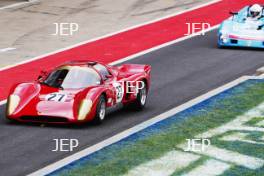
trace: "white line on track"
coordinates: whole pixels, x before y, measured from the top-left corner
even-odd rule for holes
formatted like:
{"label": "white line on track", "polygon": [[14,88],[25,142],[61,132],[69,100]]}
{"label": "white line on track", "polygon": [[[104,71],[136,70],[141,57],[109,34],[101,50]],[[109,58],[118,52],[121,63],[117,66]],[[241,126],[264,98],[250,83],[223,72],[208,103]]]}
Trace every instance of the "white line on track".
{"label": "white line on track", "polygon": [[250,156],[238,153],[239,152],[231,151],[214,146],[210,145],[206,150],[207,151],[198,151],[197,153],[204,155],[207,155],[208,157],[215,158],[219,160],[235,164],[235,165],[242,166],[249,169],[255,170],[262,167],[264,163],[264,160]]}
{"label": "white line on track", "polygon": [[[188,173],[187,174],[183,174],[183,176],[195,176],[199,175],[208,176],[217,176],[222,174],[223,172],[231,167],[229,164],[213,159],[210,159],[204,163],[204,165],[199,166],[196,168],[195,168]],[[212,169],[213,168],[215,169]]]}
{"label": "white line on track", "polygon": [[39,0],[28,0],[28,1],[16,3],[9,5],[1,7],[0,6],[0,10],[2,10],[16,8],[25,6],[39,2]]}
{"label": "white line on track", "polygon": [[263,120],[259,122],[255,125],[258,126],[262,127],[263,126],[264,128],[264,120]]}
{"label": "white line on track", "polygon": [[162,157],[155,160],[149,161],[151,162],[144,163],[131,170],[126,174],[123,176],[168,176],[172,175],[175,171],[175,170],[187,167],[189,165],[195,161],[197,161],[201,156],[190,153],[179,151],[174,150],[167,153],[163,156]]}
{"label": "white line on track", "polygon": [[17,48],[13,48],[9,47],[10,48],[6,48],[0,49],[0,53],[9,51],[14,50]]}
{"label": "white line on track", "polygon": [[226,141],[238,141],[246,143],[253,144],[264,145],[264,143],[262,142],[252,141],[254,140],[247,139],[249,135],[246,133],[237,132],[223,137],[222,136],[221,140]]}

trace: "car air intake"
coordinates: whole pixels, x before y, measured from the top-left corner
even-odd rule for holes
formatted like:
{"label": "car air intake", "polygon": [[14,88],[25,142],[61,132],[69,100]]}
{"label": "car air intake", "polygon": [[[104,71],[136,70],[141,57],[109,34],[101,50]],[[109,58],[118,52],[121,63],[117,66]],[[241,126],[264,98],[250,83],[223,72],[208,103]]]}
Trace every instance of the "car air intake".
{"label": "car air intake", "polygon": [[61,117],[44,116],[43,116],[22,116],[20,119],[24,121],[40,122],[46,123],[44,122],[49,123],[50,121],[50,123],[54,122],[54,123],[58,122],[56,123],[68,122],[68,119]]}
{"label": "car air intake", "polygon": [[238,42],[238,40],[232,39],[231,40],[232,45],[233,44],[237,44]]}

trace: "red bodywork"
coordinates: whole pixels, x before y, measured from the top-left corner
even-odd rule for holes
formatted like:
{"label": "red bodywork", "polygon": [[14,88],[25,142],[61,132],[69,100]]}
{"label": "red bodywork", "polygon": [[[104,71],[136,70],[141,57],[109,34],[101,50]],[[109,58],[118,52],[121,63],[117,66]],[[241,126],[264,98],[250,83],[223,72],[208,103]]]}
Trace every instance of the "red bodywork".
{"label": "red bodywork", "polygon": [[[120,103],[124,104],[132,103],[136,98],[136,93],[127,93],[127,90],[131,92],[131,88],[127,88],[127,85],[131,86],[132,83],[136,87],[137,82],[144,81],[147,86],[147,90],[149,90],[150,84],[150,74],[151,68],[149,65],[127,64],[119,66],[110,66],[95,62],[85,61],[77,61],[68,63],[54,69],[55,70],[61,67],[73,66],[82,68],[85,67],[93,68],[101,76],[101,82],[100,84],[78,89],[64,89],[53,87],[51,87],[41,83],[41,80],[45,79],[53,70],[49,72],[42,72],[42,74],[38,80],[34,82],[17,84],[11,88],[7,104],[7,118],[13,120],[23,122],[59,123],[81,123],[90,121],[94,118],[99,97],[103,95],[106,101],[106,107],[111,107]],[[92,106],[89,112],[84,119],[80,120],[78,118],[79,110],[82,100],[88,99],[92,101]],[[103,65],[108,71],[110,73],[104,81],[103,75],[93,67],[97,64]],[[64,101],[51,101],[44,97],[55,94],[65,95]],[[122,86],[124,91],[121,99],[117,97],[116,83]],[[11,102],[11,95],[19,96],[19,102]],[[10,114],[9,106],[15,106]]]}

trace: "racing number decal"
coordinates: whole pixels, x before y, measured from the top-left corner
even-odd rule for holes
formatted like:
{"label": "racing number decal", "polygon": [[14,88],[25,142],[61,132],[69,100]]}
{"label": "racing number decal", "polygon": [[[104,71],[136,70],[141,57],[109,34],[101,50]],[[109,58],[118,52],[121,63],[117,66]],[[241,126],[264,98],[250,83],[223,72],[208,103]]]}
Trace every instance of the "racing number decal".
{"label": "racing number decal", "polygon": [[65,101],[67,96],[65,95],[67,94],[55,93],[50,93],[52,94],[48,94],[45,99],[48,101],[52,101],[63,102]]}
{"label": "racing number decal", "polygon": [[122,101],[124,93],[124,89],[120,83],[116,82],[114,83],[113,84],[113,85],[116,91],[116,103],[120,103]]}

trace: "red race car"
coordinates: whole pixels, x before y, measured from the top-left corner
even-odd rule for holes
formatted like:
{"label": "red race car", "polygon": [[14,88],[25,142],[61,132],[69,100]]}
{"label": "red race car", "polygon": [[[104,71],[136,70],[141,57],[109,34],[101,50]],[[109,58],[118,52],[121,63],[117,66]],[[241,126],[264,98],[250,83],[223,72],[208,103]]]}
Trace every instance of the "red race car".
{"label": "red race car", "polygon": [[92,61],[73,61],[64,64],[48,72],[42,72],[37,81],[30,83],[22,83],[11,88],[7,104],[7,118],[13,121],[28,122],[55,123],[80,123],[91,121],[100,124],[105,119],[106,109],[121,104],[131,106],[139,110],[144,108],[150,86],[150,77],[151,67],[148,65],[126,64],[119,66],[110,66],[100,63]]}

